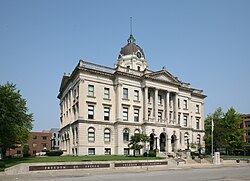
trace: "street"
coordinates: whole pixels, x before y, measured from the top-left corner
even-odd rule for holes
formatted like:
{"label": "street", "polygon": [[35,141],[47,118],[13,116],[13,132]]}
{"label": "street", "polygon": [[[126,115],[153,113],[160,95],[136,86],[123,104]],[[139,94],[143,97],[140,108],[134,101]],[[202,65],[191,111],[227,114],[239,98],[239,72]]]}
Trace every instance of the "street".
{"label": "street", "polygon": [[136,173],[126,173],[124,172],[120,173],[114,172],[116,173],[110,173],[86,174],[72,173],[69,175],[60,174],[51,172],[49,173],[44,172],[43,174],[39,173],[39,174],[20,175],[12,176],[0,176],[1,181],[33,181],[75,181],[136,181],[140,180],[147,181],[164,181],[168,180],[175,181],[245,181],[250,180],[250,166],[242,166],[240,167],[227,167],[205,168],[178,168],[168,169],[164,171],[154,171],[148,172],[144,171]]}

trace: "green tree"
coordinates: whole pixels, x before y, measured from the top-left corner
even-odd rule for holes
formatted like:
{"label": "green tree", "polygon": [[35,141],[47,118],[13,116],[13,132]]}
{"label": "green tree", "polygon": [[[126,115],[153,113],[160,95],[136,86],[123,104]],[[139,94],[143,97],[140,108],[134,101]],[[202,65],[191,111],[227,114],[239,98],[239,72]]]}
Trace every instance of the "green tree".
{"label": "green tree", "polygon": [[145,146],[146,142],[149,142],[150,138],[147,135],[143,134],[136,134],[132,136],[131,136],[128,146],[129,148],[133,150],[133,154],[135,157],[135,154],[136,150],[140,150],[141,149]]}
{"label": "green tree", "polygon": [[3,157],[5,157],[6,151],[9,148],[15,146],[15,144],[20,144],[24,142],[28,139],[29,133],[29,132],[32,128],[33,115],[27,113],[28,109],[26,106],[26,100],[21,97],[20,90],[17,90],[15,85],[11,83],[8,83],[4,85],[0,85],[0,146],[2,150]]}
{"label": "green tree", "polygon": [[212,114],[208,115],[205,121],[205,135],[206,149],[209,153],[211,150],[211,140],[212,122],[213,119],[214,124],[213,138],[214,142],[214,150],[216,150],[219,148],[224,148],[228,151],[232,151],[243,148],[243,143],[241,139],[244,133],[243,129],[240,128],[241,116],[232,108],[229,109],[225,115],[220,107]]}
{"label": "green tree", "polygon": [[29,145],[27,144],[26,143],[23,147],[22,151],[23,155],[23,157],[29,157],[30,156],[29,152],[30,148],[29,150]]}

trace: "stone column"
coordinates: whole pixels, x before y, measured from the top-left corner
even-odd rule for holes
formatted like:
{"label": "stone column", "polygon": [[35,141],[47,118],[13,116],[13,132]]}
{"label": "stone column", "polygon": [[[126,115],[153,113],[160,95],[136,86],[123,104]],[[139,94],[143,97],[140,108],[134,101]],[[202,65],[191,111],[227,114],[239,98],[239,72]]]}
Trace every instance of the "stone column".
{"label": "stone column", "polygon": [[144,113],[144,122],[148,121],[148,87],[145,86],[144,89],[144,111],[143,109]]}
{"label": "stone column", "polygon": [[174,108],[174,116],[175,124],[177,124],[178,114],[178,103],[177,92],[175,95]]}
{"label": "stone column", "polygon": [[121,107],[121,101],[122,97],[121,97],[122,95],[121,90],[122,84],[119,84],[119,82],[116,86],[116,121],[120,121],[122,120]]}
{"label": "stone column", "polygon": [[169,119],[169,112],[170,108],[169,103],[169,94],[171,93],[167,92],[166,95],[166,116],[167,122],[168,124],[170,120]]}
{"label": "stone column", "polygon": [[158,118],[158,89],[155,89],[154,102],[154,112],[155,122]]}

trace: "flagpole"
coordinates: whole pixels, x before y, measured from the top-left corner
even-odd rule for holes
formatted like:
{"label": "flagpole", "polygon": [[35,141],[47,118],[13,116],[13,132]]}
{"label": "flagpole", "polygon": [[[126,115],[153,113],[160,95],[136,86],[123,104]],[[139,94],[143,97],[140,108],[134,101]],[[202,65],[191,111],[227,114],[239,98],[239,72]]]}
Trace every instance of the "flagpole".
{"label": "flagpole", "polygon": [[213,120],[212,118],[212,122],[211,135],[211,146],[212,144],[211,149],[211,153],[212,159],[213,161],[213,138],[214,124]]}

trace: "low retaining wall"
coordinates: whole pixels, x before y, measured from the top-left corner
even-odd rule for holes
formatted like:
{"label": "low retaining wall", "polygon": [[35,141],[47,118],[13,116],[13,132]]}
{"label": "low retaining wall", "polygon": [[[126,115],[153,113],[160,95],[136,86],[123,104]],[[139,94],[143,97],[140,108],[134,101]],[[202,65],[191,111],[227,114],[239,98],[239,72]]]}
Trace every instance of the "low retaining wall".
{"label": "low retaining wall", "polygon": [[113,169],[132,168],[130,167],[137,168],[141,168],[151,166],[161,166],[168,165],[168,161],[164,160],[161,161],[157,160],[153,160],[147,161],[143,160],[143,161],[115,161],[85,162],[63,162],[43,163],[23,163],[6,169],[5,172],[7,175],[24,174],[35,172],[52,171],[58,171],[76,169]]}

